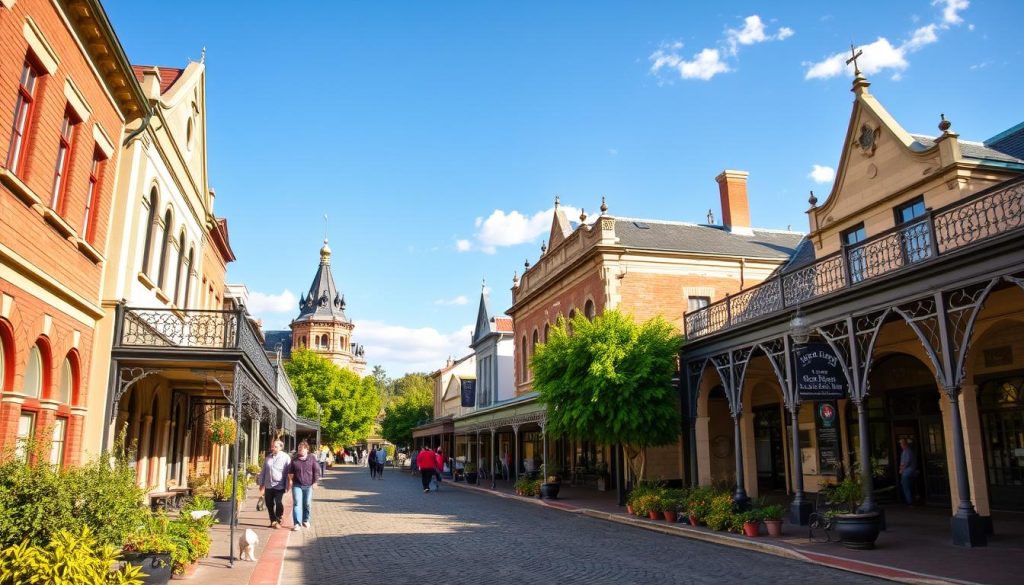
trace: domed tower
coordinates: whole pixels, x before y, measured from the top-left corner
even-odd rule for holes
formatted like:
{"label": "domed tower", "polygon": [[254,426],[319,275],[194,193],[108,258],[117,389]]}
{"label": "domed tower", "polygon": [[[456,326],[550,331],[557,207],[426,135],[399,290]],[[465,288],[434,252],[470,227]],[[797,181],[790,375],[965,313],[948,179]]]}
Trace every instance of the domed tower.
{"label": "domed tower", "polygon": [[331,270],[331,250],[326,238],[320,252],[320,264],[308,293],[302,295],[299,301],[300,315],[290,323],[293,349],[305,348],[312,350],[340,366],[351,370],[360,375],[364,372],[366,365],[362,346],[352,343],[351,335],[355,325],[345,315],[346,302],[343,294],[338,291]]}

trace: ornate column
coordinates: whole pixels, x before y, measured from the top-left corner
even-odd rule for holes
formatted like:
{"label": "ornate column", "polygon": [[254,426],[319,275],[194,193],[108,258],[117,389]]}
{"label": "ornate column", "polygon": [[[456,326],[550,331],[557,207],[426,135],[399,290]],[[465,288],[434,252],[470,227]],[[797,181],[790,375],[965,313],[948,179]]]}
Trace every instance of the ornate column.
{"label": "ornate column", "polygon": [[749,506],[749,498],[745,489],[742,441],[742,437],[740,425],[743,412],[742,403],[742,390],[746,367],[753,349],[749,347],[734,350],[721,354],[712,356],[711,361],[718,371],[729,402],[730,413],[734,422],[735,462],[736,486],[733,499],[737,509],[744,510]]}
{"label": "ornate column", "polygon": [[[496,429],[492,427],[490,430],[491,432],[491,457],[492,461],[491,465],[494,465],[493,461],[495,458],[496,440]],[[492,490],[496,489],[496,475],[495,470],[492,469],[491,478],[492,476],[491,488]]]}
{"label": "ornate column", "polygon": [[956,484],[958,493],[958,503],[956,511],[951,521],[952,535],[954,544],[971,547],[987,545],[987,541],[983,519],[977,514],[971,501],[971,493],[968,476],[966,453],[964,441],[964,434],[959,403],[960,387],[957,385],[944,388],[950,403],[950,427],[953,433],[953,442]]}
{"label": "ornate column", "polygon": [[514,447],[515,457],[513,469],[513,481],[517,480],[519,475],[519,464],[520,466],[519,451],[520,451],[519,446],[518,432],[520,425],[518,424],[514,424],[512,425],[514,436]]}
{"label": "ornate column", "polygon": [[153,415],[145,415],[141,421],[141,430],[142,434],[138,450],[138,460],[136,472],[138,485],[144,489],[148,490],[147,480],[148,482],[149,458],[148,454],[150,445]]}

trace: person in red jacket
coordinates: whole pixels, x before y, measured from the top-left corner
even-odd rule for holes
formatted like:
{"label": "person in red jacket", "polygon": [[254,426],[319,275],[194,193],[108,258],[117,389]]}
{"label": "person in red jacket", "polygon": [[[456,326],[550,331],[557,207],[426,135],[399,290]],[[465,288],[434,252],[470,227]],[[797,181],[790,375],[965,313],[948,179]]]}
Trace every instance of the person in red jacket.
{"label": "person in red jacket", "polygon": [[444,458],[442,453],[442,449],[439,445],[436,450],[435,457],[435,468],[436,486],[435,490],[439,490],[440,484],[442,481],[442,474],[444,466]]}
{"label": "person in red jacket", "polygon": [[423,449],[418,455],[416,459],[417,466],[421,473],[421,479],[424,493],[430,493],[429,485],[434,473],[436,462],[435,454],[429,449]]}

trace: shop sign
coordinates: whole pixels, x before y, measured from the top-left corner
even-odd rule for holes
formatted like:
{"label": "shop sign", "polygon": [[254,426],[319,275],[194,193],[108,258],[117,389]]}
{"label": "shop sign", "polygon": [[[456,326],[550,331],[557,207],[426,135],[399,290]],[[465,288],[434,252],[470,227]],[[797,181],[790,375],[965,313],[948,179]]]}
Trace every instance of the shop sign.
{"label": "shop sign", "polygon": [[811,343],[798,346],[795,350],[796,374],[796,388],[801,401],[812,400],[845,398],[847,393],[847,382],[842,365],[829,345],[824,343]]}
{"label": "shop sign", "polygon": [[475,406],[475,402],[476,380],[466,379],[468,380],[461,380],[461,407],[471,407]]}
{"label": "shop sign", "polygon": [[816,431],[819,461],[819,474],[835,475],[841,466],[841,453],[839,435],[838,407],[836,401],[821,401],[816,404]]}

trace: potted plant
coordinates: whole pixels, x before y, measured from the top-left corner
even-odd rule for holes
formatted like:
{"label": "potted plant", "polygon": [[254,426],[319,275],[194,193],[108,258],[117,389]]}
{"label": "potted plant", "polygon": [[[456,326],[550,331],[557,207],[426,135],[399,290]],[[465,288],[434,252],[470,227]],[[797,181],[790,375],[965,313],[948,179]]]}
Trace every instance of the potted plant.
{"label": "potted plant", "polygon": [[742,533],[749,537],[758,537],[760,525],[762,518],[761,512],[756,509],[744,512],[736,513],[736,523],[742,525]]}
{"label": "potted plant", "polygon": [[465,475],[467,484],[476,484],[478,476],[477,471],[477,467],[475,463],[471,462],[465,464]]}
{"label": "potted plant", "polygon": [[524,496],[533,496],[533,481],[526,477],[522,477],[515,482],[514,487],[517,495]]}
{"label": "potted plant", "polygon": [[678,513],[684,499],[685,494],[683,490],[668,490],[662,498],[662,513],[666,522],[675,523],[678,519]]}
{"label": "potted plant", "polygon": [[862,488],[858,479],[848,475],[842,482],[828,489],[828,497],[830,502],[841,507],[841,511],[834,514],[834,523],[842,544],[848,548],[857,549],[873,549],[881,528],[881,515],[878,511],[863,513],[856,511],[862,500]]}
{"label": "potted plant", "polygon": [[782,505],[774,504],[762,507],[760,511],[769,536],[778,537],[782,535],[782,525],[785,514],[785,509]]}
{"label": "potted plant", "polygon": [[222,417],[211,422],[209,430],[211,444],[220,445],[231,445],[235,443],[237,430],[236,424],[234,420],[226,417]]}
{"label": "potted plant", "polygon": [[538,499],[542,498],[542,489],[543,481],[540,479],[532,480],[532,494]]}
{"label": "potted plant", "polygon": [[690,492],[686,505],[686,511],[690,525],[695,527],[706,518],[710,512],[710,505],[712,494],[707,487],[699,487]]}
{"label": "potted plant", "polygon": [[662,518],[662,514],[664,507],[664,490],[658,490],[651,493],[648,497],[648,503],[647,508],[648,518],[652,520],[657,520]]}
{"label": "potted plant", "polygon": [[560,490],[561,479],[560,478],[560,469],[555,465],[548,465],[543,471],[542,475],[545,479],[541,482],[541,498],[556,499]]}
{"label": "potted plant", "polygon": [[139,531],[127,537],[122,549],[122,559],[128,564],[139,568],[147,575],[143,580],[144,585],[164,585],[170,580],[172,572],[172,557],[179,554],[178,546],[174,540],[168,533],[168,521],[166,517],[161,514],[151,517]]}
{"label": "potted plant", "polygon": [[[221,522],[225,522],[229,521],[232,505],[232,484],[233,478],[229,475],[221,482],[213,487],[212,492],[212,497],[217,520]],[[244,502],[246,494],[246,483],[243,481],[238,481],[236,488],[236,494],[237,500],[235,504],[235,514],[236,518]]]}

